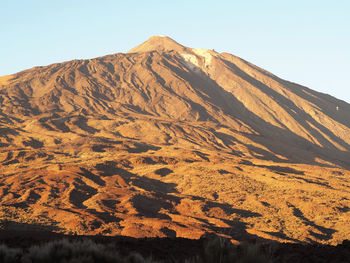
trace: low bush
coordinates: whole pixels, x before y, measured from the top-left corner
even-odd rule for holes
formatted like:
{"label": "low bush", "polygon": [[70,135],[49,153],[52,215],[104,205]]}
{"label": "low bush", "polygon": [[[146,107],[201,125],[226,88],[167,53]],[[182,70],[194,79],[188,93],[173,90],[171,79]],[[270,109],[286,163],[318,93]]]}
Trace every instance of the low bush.
{"label": "low bush", "polygon": [[239,246],[233,245],[228,239],[220,237],[216,237],[207,240],[204,249],[204,253],[205,257],[204,259],[205,263],[268,263],[272,262],[271,258],[268,254],[261,250],[260,246],[257,244],[246,244]]}
{"label": "low bush", "polygon": [[[137,253],[132,253],[126,256],[121,255],[113,244],[106,245],[96,243],[90,240],[86,240],[71,242],[64,239],[46,243],[39,246],[33,246],[25,250],[14,248],[10,248],[5,245],[0,245],[0,262],[3,263],[154,263],[169,262],[176,263],[181,262],[174,258],[169,258],[162,261],[156,261],[151,258],[146,259],[141,255]],[[259,246],[254,244],[239,246],[232,245],[229,240],[218,237],[206,240],[204,247],[203,255],[193,255],[193,257],[185,261],[185,263],[268,263],[273,261],[261,250]]]}
{"label": "low bush", "polygon": [[27,254],[23,256],[24,261],[34,263],[45,263],[49,262],[54,263],[59,263],[63,262],[67,263],[80,262],[93,263],[97,262],[102,263],[120,263],[125,262],[120,259],[120,257],[118,253],[108,249],[103,245],[97,244],[90,240],[86,240],[79,242],[70,242],[66,240],[60,240],[45,244],[41,246],[34,246],[30,248]]}
{"label": "low bush", "polygon": [[0,247],[0,262],[3,263],[15,263],[19,262],[20,258],[22,254],[22,250],[20,249],[14,248],[10,248],[3,244],[1,244]]}

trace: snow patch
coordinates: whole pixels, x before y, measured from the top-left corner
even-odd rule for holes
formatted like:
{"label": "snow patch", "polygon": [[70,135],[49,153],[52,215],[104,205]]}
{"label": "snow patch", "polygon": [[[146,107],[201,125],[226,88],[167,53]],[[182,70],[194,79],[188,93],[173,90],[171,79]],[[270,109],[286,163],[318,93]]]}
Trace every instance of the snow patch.
{"label": "snow patch", "polygon": [[213,55],[209,52],[210,51],[205,49],[199,48],[195,48],[197,49],[192,49],[193,52],[200,56],[204,58],[204,63],[207,68],[210,64],[211,64]]}
{"label": "snow patch", "polygon": [[191,70],[199,70],[199,64],[198,60],[196,56],[191,54],[187,54],[181,53],[183,54],[180,54],[184,60],[185,63],[187,67]]}

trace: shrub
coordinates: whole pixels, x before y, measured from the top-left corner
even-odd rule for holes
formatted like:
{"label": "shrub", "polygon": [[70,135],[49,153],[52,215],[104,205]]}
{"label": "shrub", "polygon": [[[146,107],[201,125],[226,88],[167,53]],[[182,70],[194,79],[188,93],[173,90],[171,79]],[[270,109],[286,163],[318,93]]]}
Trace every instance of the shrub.
{"label": "shrub", "polygon": [[1,244],[0,247],[0,262],[3,263],[15,263],[19,262],[19,260],[22,254],[22,252],[20,249],[14,248],[10,248],[3,244]]}
{"label": "shrub", "polygon": [[242,247],[242,253],[240,257],[237,262],[238,263],[268,263],[272,262],[271,258],[267,253],[263,253],[260,246],[257,244],[244,244]]}
{"label": "shrub", "polygon": [[24,257],[26,262],[37,263],[81,263],[79,262],[89,263],[141,263],[145,262],[142,256],[134,254],[126,258],[122,258],[118,252],[113,248],[101,244],[97,244],[90,240],[86,240],[77,242],[70,242],[66,240],[61,240],[48,243],[41,246],[35,246],[30,248],[28,252]]}
{"label": "shrub", "polygon": [[127,256],[121,256],[116,250],[113,244],[108,245],[98,244],[91,240],[87,240],[71,242],[67,240],[58,240],[37,246],[33,246],[24,252],[20,249],[14,248],[10,248],[5,245],[0,245],[0,263],[157,263],[165,262],[206,263],[265,263],[272,262],[270,257],[256,244],[247,244],[240,246],[235,246],[227,239],[221,237],[207,238],[204,247],[204,260],[201,255],[196,255],[184,261],[178,261],[174,258],[170,257],[164,261],[156,261],[151,258],[147,259],[137,253],[132,253]]}
{"label": "shrub", "polygon": [[261,250],[260,246],[256,244],[245,244],[241,246],[236,246],[232,244],[229,240],[221,237],[216,237],[208,240],[205,245],[204,250],[205,259],[203,260],[207,263],[267,263],[271,262],[269,256]]}
{"label": "shrub", "polygon": [[237,249],[226,239],[221,237],[215,237],[207,240],[205,245],[204,248],[205,262],[208,263],[215,263],[234,262],[237,257],[237,253],[238,253]]}

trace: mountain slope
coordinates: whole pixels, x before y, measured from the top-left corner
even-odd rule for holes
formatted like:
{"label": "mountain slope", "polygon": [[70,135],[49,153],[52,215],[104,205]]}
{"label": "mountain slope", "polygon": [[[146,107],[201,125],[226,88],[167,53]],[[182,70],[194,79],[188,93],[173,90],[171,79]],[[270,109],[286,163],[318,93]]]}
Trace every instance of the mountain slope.
{"label": "mountain slope", "polygon": [[[340,230],[348,220],[347,210],[350,205],[346,199],[350,164],[350,105],[340,100],[281,79],[254,65],[230,54],[185,47],[167,37],[155,36],[125,54],[120,53],[89,60],[77,60],[30,69],[13,75],[0,78],[0,124],[1,192],[2,216],[11,222],[6,227],[25,222],[31,227],[55,226],[56,231],[84,233],[121,234],[136,236],[176,236],[197,237],[207,231],[221,231],[237,240],[254,237],[290,241],[337,242],[350,234]],[[279,195],[281,191],[285,194],[282,201]],[[324,205],[320,200],[328,200]]]}
{"label": "mountain slope", "polygon": [[[167,37],[152,37],[128,54],[118,54],[85,61],[73,61],[30,70],[19,73],[7,79],[7,85],[2,85],[1,92],[2,110],[4,114],[21,114],[31,118],[44,113],[84,114],[118,115],[122,112],[128,114],[137,113],[154,118],[167,118],[178,121],[201,121],[210,122],[214,125],[226,125],[233,131],[237,131],[268,148],[274,153],[299,162],[306,159],[310,163],[315,158],[347,167],[344,161],[348,160],[350,139],[349,135],[349,105],[334,98],[282,80],[238,58],[228,54],[218,54],[213,51],[186,48]],[[261,141],[262,137],[273,138],[273,144],[278,136],[280,142],[296,149],[291,154],[283,150],[280,144],[275,145],[268,142],[270,140]]]}

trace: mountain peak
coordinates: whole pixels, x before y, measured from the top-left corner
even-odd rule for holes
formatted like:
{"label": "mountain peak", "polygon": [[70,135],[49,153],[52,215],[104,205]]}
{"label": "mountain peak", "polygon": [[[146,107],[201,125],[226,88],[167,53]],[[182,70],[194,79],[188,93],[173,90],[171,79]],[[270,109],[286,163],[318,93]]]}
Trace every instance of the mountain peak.
{"label": "mountain peak", "polygon": [[[137,238],[148,237],[175,237],[198,239],[206,233],[225,233],[227,237],[239,242],[253,238],[274,242],[308,242],[333,245],[344,239],[350,239],[349,225],[350,151],[350,104],[280,78],[244,60],[227,53],[218,53],[213,50],[186,47],[165,36],[153,36],[127,54],[120,53],[87,60],[75,60],[29,69],[13,75],[0,77],[0,215],[10,223],[1,224],[1,229],[10,232],[25,226],[28,231],[43,229],[82,235],[123,235]],[[234,224],[235,231],[225,231]],[[38,215],[41,220],[33,221]]]}
{"label": "mountain peak", "polygon": [[158,35],[152,36],[147,40],[141,44],[127,52],[130,53],[138,53],[147,52],[155,50],[164,51],[168,50],[183,51],[187,49],[186,47],[181,45],[171,38],[167,36]]}

